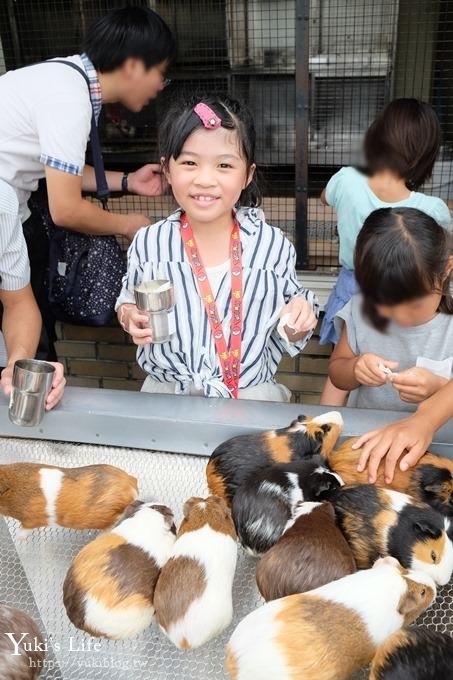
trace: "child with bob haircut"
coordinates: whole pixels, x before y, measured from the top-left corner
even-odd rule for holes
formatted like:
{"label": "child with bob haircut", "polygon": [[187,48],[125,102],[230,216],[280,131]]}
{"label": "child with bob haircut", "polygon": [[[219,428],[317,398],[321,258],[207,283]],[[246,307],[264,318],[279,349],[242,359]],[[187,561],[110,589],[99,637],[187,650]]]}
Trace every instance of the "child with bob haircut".
{"label": "child with bob haircut", "polygon": [[[365,136],[364,151],[368,177],[352,167],[344,167],[331,178],[321,196],[321,200],[336,209],[340,249],[339,256],[341,268],[338,280],[328,300],[320,335],[320,344],[336,344],[339,338],[334,323],[335,316],[358,290],[354,269],[353,258],[357,237],[365,220],[373,211],[383,208],[414,208],[428,214],[442,227],[449,228],[451,224],[450,212],[444,201],[439,198],[425,195],[416,190],[430,177],[440,144],[440,127],[436,114],[430,105],[411,98],[401,98],[391,102],[371,125]],[[321,400],[322,405],[343,405],[347,393],[335,389],[328,379]]]}
{"label": "child with bob haircut", "polygon": [[453,357],[453,299],[450,287],[453,264],[452,236],[425,213],[413,208],[385,208],[373,212],[366,220],[357,240],[354,264],[356,277],[362,294],[353,297],[337,315],[338,327],[341,331],[340,339],[333,352],[329,368],[329,377],[338,389],[351,391],[348,406],[389,410],[414,411],[419,403],[429,398],[445,386],[452,377]]}
{"label": "child with bob haircut", "polygon": [[[280,401],[289,401],[290,392],[285,386],[277,384],[274,377],[283,352],[294,355],[302,350],[316,326],[318,306],[313,294],[301,286],[296,277],[294,248],[280,230],[266,224],[259,203],[259,194],[255,176],[255,130],[250,112],[240,103],[224,95],[209,95],[175,103],[160,128],[161,160],[166,179],[179,206],[174,213],[155,225],[139,230],[128,251],[128,267],[117,306],[119,321],[138,346],[137,361],[148,375],[142,389],[149,392]],[[134,305],[134,287],[141,282],[153,279],[167,279],[173,282],[176,297],[175,316],[176,331],[169,342],[154,344],[147,317]]]}

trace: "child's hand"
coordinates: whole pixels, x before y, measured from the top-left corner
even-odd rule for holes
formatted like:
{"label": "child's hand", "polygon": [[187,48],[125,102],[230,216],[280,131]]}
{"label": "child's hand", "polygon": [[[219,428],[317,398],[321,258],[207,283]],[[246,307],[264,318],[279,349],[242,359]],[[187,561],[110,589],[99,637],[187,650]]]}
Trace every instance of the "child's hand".
{"label": "child's hand", "polygon": [[385,467],[385,480],[388,484],[392,482],[396,464],[406,450],[406,454],[401,460],[399,466],[402,471],[406,471],[410,467],[414,466],[427,450],[433,438],[435,431],[432,426],[430,418],[420,413],[416,413],[406,419],[362,435],[353,446],[353,450],[362,448],[357,469],[360,473],[368,466],[369,483],[374,483],[377,478],[377,471],[381,460],[386,456]]}
{"label": "child's hand", "polygon": [[280,319],[287,314],[291,314],[286,326],[288,336],[291,340],[295,340],[295,336],[302,336],[315,328],[317,324],[317,319],[312,306],[305,298],[299,297],[295,297],[287,304],[283,308],[280,314]]}
{"label": "child's hand", "polygon": [[391,369],[398,367],[398,362],[392,361],[371,353],[366,353],[360,356],[359,356],[354,366],[354,376],[358,383],[368,386],[381,386],[386,383],[388,376],[381,370],[380,365],[382,365]]}
{"label": "child's hand", "polygon": [[148,314],[139,310],[135,304],[123,304],[118,309],[118,319],[120,324],[126,332],[130,334],[134,343],[139,346],[151,343],[152,341],[152,331],[148,326],[149,322],[149,318]]}
{"label": "child's hand", "polygon": [[439,376],[424,368],[413,367],[389,377],[395,389],[398,391],[402,401],[410,403],[418,403],[430,397],[448,382],[448,380]]}

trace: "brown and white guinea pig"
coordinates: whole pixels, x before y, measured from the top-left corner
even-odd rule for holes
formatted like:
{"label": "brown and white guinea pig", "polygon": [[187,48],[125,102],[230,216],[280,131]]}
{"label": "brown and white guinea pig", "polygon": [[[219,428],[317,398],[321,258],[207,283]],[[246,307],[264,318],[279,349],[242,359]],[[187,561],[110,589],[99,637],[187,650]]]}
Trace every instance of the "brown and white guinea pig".
{"label": "brown and white guinea pig", "polygon": [[30,616],[22,611],[0,603],[0,677],[4,680],[35,680],[40,675],[45,663],[45,644],[38,626]]}
{"label": "brown and white guinea pig", "polygon": [[157,621],[164,632],[178,648],[186,650],[196,648],[219,634],[230,624],[233,612],[232,597],[232,586],[237,562],[237,541],[230,510],[222,498],[211,496],[205,499],[193,497],[184,504],[184,516],[169,560],[163,569],[157,584],[154,600]]}
{"label": "brown and white guinea pig", "polygon": [[453,676],[453,638],[449,635],[443,634],[431,629],[414,627],[414,628],[405,627],[391,636],[378,648],[372,663],[369,680],[451,680]]}
{"label": "brown and white guinea pig", "polygon": [[[384,469],[385,461],[381,462],[378,469],[377,486],[407,493],[420,501],[428,504],[443,514],[453,517],[453,460],[428,452],[419,460],[416,466],[402,472],[397,464],[393,480],[389,485],[385,481]],[[368,471],[358,472],[357,467],[361,451],[351,449],[357,438],[347,440],[335,450],[330,450],[325,457],[328,465],[342,477],[346,485],[368,483]]]}
{"label": "brown and white guinea pig", "polygon": [[404,567],[422,570],[430,574],[437,584],[444,585],[449,582],[453,569],[453,545],[451,538],[453,528],[449,520],[429,506],[416,501],[406,494],[369,485],[359,485],[340,489],[332,497],[339,524],[351,548],[359,568],[368,568],[381,555],[393,555]]}
{"label": "brown and white guinea pig", "polygon": [[250,475],[239,488],[233,497],[232,508],[233,518],[240,543],[251,554],[260,555],[266,552],[279,540],[286,528],[294,523],[296,508],[301,501],[316,501],[327,500],[333,492],[342,485],[342,480],[324,466],[319,456],[314,456],[308,459],[291,463],[270,466]]}
{"label": "brown and white guinea pig", "polygon": [[137,480],[122,470],[114,466],[101,464],[75,468],[65,468],[33,463],[0,464],[0,514],[15,518],[21,522],[23,536],[31,529],[47,526],[58,526],[76,529],[108,529],[117,522],[128,505],[137,498]]}
{"label": "brown and white guinea pig", "polygon": [[230,677],[235,680],[345,680],[360,668],[370,662],[377,648],[386,638],[405,624],[411,623],[430,605],[436,594],[435,584],[427,573],[404,570],[393,557],[380,559],[372,569],[360,571],[306,593],[293,595],[270,602],[248,615],[236,628],[227,646],[226,664]]}
{"label": "brown and white guinea pig", "polygon": [[326,457],[335,444],[342,431],[343,421],[340,412],[330,412],[311,418],[302,415],[285,428],[235,437],[219,445],[212,453],[206,469],[207,481],[210,492],[223,498],[230,504],[237,489],[250,474],[270,465],[293,462],[319,453]]}
{"label": "brown and white guinea pig", "polygon": [[257,584],[260,592],[266,601],[284,597],[293,594],[309,591],[353,573],[357,570],[351,549],[336,523],[334,509],[331,503],[304,502],[296,509],[296,519],[294,523],[271,549],[264,554],[257,566],[256,573]]}
{"label": "brown and white guinea pig", "polygon": [[172,511],[164,505],[135,501],[127,508],[124,518],[112,531],[104,533],[85,546],[74,559],[65,579],[63,588],[64,604],[69,618],[74,625],[93,636],[115,639],[125,639],[135,636],[149,626],[154,616],[154,592],[158,577],[172,550],[176,533]]}

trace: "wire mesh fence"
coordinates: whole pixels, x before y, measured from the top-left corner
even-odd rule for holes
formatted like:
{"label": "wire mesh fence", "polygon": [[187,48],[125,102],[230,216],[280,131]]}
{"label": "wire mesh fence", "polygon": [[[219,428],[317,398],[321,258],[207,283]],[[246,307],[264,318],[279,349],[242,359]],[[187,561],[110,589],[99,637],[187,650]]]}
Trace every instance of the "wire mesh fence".
{"label": "wire mesh fence", "polygon": [[[173,30],[178,42],[178,58],[171,71],[172,84],[138,115],[116,106],[105,107],[101,125],[106,167],[130,171],[143,163],[158,160],[157,131],[160,120],[171,99],[183,91],[221,91],[245,99],[254,114],[258,141],[258,155],[267,221],[281,228],[297,244],[299,267],[335,272],[338,265],[338,243],[334,211],[320,203],[318,196],[332,174],[343,165],[362,165],[361,146],[365,130],[386,103],[396,97],[414,96],[432,103],[442,124],[443,145],[432,178],[423,190],[449,201],[453,190],[453,0],[148,0],[33,0],[0,0],[0,72],[47,58],[77,53],[88,24],[107,10],[130,4],[148,6],[160,13]],[[113,200],[112,209],[145,212],[154,220],[166,215],[173,205],[170,197],[151,199],[129,196]]]}

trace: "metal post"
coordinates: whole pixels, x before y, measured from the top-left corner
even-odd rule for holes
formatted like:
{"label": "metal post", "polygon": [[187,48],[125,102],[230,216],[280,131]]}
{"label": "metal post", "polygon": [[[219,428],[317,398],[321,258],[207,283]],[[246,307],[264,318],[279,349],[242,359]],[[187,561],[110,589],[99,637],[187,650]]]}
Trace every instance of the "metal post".
{"label": "metal post", "polygon": [[296,106],[295,119],[296,141],[295,163],[296,197],[295,205],[296,209],[296,237],[297,267],[301,269],[307,268],[309,263],[308,258],[308,139],[309,115],[309,0],[296,0],[296,72],[295,76],[296,90]]}

